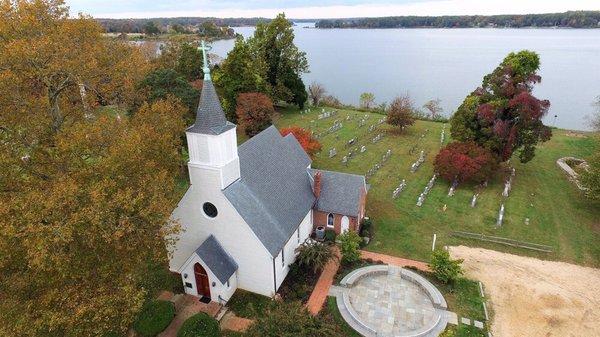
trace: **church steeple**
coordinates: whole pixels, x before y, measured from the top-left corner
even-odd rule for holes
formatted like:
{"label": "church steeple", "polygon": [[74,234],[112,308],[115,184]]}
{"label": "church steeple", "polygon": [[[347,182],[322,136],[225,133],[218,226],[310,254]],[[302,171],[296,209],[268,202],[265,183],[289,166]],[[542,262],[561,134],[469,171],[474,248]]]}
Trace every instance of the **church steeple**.
{"label": "church steeple", "polygon": [[227,120],[224,113],[211,78],[207,54],[210,49],[202,40],[200,48],[202,50],[203,58],[203,66],[204,78],[200,101],[197,111],[195,124],[186,130],[189,132],[216,135],[220,134],[235,127],[235,125]]}
{"label": "church steeple", "polygon": [[217,186],[222,190],[240,177],[240,168],[237,147],[236,125],[228,122],[222,108],[210,75],[207,54],[209,48],[202,40],[201,47],[203,55],[203,63],[204,79],[200,102],[197,112],[195,124],[186,130],[189,158],[188,166],[192,185],[209,186]]}

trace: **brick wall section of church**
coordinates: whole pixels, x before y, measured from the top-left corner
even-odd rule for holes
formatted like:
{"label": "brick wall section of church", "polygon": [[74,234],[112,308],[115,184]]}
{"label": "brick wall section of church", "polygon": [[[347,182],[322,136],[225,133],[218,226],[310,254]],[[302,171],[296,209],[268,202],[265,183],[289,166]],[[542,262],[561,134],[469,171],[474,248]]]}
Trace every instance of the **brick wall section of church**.
{"label": "brick wall section of church", "polygon": [[[348,216],[349,220],[349,226],[350,230],[358,231],[360,223],[365,215],[366,191],[362,188],[360,199],[360,206],[359,215],[360,219],[358,221],[357,218],[358,217]],[[313,209],[313,231],[319,226],[323,226],[327,229],[332,229],[327,227],[327,217],[329,213],[324,212]],[[344,215],[342,214],[333,213],[334,217],[334,230],[336,234],[341,234],[341,220]]]}
{"label": "brick wall section of church", "polygon": [[[321,212],[322,211],[313,210],[313,229],[316,229],[316,227],[321,226],[325,227],[327,229],[332,229],[327,227],[327,218],[329,213]],[[334,230],[336,234],[341,234],[341,220],[344,215],[333,213],[334,217]],[[358,231],[357,225],[357,221],[356,217],[348,216],[349,220],[349,226],[350,230]]]}

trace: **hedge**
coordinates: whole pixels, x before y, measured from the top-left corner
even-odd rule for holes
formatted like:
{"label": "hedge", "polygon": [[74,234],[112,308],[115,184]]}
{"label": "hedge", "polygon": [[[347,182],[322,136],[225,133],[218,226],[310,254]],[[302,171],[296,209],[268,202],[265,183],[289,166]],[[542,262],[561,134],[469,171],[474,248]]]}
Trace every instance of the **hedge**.
{"label": "hedge", "polygon": [[216,337],[220,336],[219,324],[216,320],[205,313],[199,313],[188,318],[183,324],[177,333],[177,337]]}
{"label": "hedge", "polygon": [[133,329],[138,333],[144,337],[154,337],[167,328],[173,319],[175,314],[175,309],[172,302],[161,300],[154,300],[145,304],[142,309],[133,325]]}

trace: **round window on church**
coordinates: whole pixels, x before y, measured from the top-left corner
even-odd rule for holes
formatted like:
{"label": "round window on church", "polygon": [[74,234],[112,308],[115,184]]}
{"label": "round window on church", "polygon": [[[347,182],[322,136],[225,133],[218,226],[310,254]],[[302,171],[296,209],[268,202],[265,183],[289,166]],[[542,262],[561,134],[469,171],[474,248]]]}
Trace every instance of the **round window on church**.
{"label": "round window on church", "polygon": [[217,209],[215,205],[209,202],[207,202],[203,204],[203,211],[207,217],[214,218],[216,217],[218,213]]}

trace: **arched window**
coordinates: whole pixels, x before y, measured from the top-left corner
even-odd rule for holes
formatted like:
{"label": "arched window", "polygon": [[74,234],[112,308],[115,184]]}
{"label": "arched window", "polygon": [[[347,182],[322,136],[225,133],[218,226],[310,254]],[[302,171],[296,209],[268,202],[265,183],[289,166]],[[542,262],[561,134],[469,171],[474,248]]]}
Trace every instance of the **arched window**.
{"label": "arched window", "polygon": [[209,202],[205,202],[203,205],[203,211],[206,216],[210,218],[214,218],[217,216],[218,212],[218,211],[215,205]]}
{"label": "arched window", "polygon": [[334,226],[334,215],[331,213],[329,213],[327,217],[327,227],[333,228]]}

